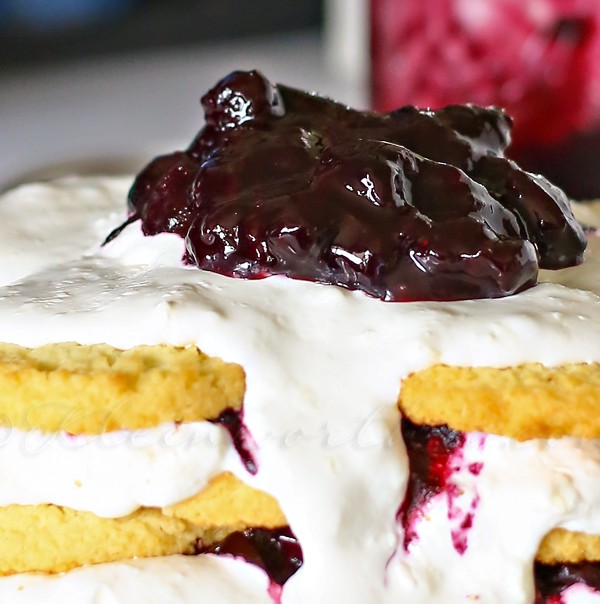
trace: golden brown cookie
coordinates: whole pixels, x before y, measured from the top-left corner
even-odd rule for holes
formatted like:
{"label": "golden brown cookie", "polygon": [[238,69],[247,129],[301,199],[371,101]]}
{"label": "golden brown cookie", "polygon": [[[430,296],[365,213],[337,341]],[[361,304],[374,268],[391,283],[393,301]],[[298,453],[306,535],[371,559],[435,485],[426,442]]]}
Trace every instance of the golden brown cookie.
{"label": "golden brown cookie", "polygon": [[195,553],[199,544],[209,544],[222,539],[231,532],[254,527],[277,528],[288,524],[275,500],[265,493],[252,489],[230,474],[224,474],[215,478],[201,493],[182,503],[163,509],[143,508],[126,517],[114,519],[101,518],[91,513],[52,505],[23,506],[15,505],[0,508],[0,541],[2,548],[0,555],[0,575],[31,571],[62,572],[82,565],[144,557]]}
{"label": "golden brown cookie", "polygon": [[0,425],[29,430],[36,429],[47,432],[65,431],[76,434],[97,434],[120,429],[139,429],[150,428],[169,421],[191,422],[217,418],[226,408],[241,409],[245,385],[243,369],[239,365],[225,363],[219,359],[208,357],[194,347],[142,346],[123,351],[107,345],[82,346],[74,343],[58,343],[31,349],[9,344],[0,344]]}
{"label": "golden brown cookie", "polygon": [[553,529],[543,540],[536,556],[536,560],[546,564],[577,563],[587,561],[597,562],[600,561],[600,536],[577,532],[568,531],[564,529]]}
{"label": "golden brown cookie", "polygon": [[399,401],[400,409],[410,420],[418,424],[435,425],[446,424],[455,430],[488,432],[521,440],[569,436],[587,438],[600,438],[600,363],[570,364],[550,368],[537,364],[526,364],[508,368],[436,366],[414,373],[403,381]]}
{"label": "golden brown cookie", "polygon": [[213,478],[199,494],[182,502],[163,509],[163,513],[168,516],[176,516],[197,525],[212,527],[226,526],[236,530],[241,530],[252,527],[274,528],[287,525],[287,521],[276,500],[267,494],[249,487],[229,472],[225,472]]}

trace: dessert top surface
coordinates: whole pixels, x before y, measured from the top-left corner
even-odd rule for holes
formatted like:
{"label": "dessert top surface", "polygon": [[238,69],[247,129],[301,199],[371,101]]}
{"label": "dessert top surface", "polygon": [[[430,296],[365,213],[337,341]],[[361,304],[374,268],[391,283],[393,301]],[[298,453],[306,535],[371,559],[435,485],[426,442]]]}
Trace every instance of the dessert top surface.
{"label": "dessert top surface", "polygon": [[580,263],[586,239],[572,215],[564,194],[541,177],[529,174],[502,156],[510,137],[511,120],[500,110],[456,105],[435,112],[406,107],[387,114],[360,112],[320,97],[280,85],[273,85],[257,72],[235,72],[223,79],[202,98],[207,123],[187,150],[156,158],[140,173],[130,193],[130,220],[141,219],[144,233],[174,232],[186,238],[186,261],[225,275],[254,279],[277,274],[324,283],[332,283],[389,301],[446,300],[502,297],[535,285],[539,267],[555,269]]}
{"label": "dessert top surface", "polygon": [[[241,364],[246,372],[245,421],[258,445],[256,476],[241,471],[246,480],[276,497],[302,546],[304,566],[285,586],[283,604],[314,602],[396,602],[410,594],[411,601],[430,604],[464,600],[468,594],[484,594],[488,603],[505,604],[505,585],[511,584],[510,603],[531,602],[532,586],[528,571],[542,536],[557,526],[597,532],[600,520],[591,512],[598,482],[588,483],[588,466],[578,463],[581,446],[576,439],[565,439],[556,458],[560,471],[537,454],[545,449],[540,443],[508,444],[515,456],[506,458],[507,441],[490,438],[484,451],[474,448],[474,463],[484,462],[491,468],[480,488],[482,501],[461,555],[455,550],[443,511],[432,516],[432,532],[423,531],[408,560],[398,549],[396,515],[407,481],[406,455],[398,435],[399,414],[395,404],[400,382],[408,373],[436,364],[503,366],[535,361],[550,365],[581,361],[600,361],[600,312],[597,251],[600,239],[591,231],[584,265],[550,273],[556,280],[577,282],[576,288],[545,282],[515,295],[499,299],[387,304],[356,291],[277,276],[259,280],[234,279],[183,264],[184,240],[173,232],[144,237],[139,221],[129,224],[116,239],[101,247],[105,233],[124,219],[123,201],[130,182],[84,180],[23,188],[11,194],[14,203],[0,205],[0,230],[17,231],[25,223],[42,237],[45,227],[36,210],[52,203],[56,216],[76,232],[104,217],[108,206],[113,223],[103,232],[93,231],[66,244],[61,264],[47,265],[45,247],[25,246],[0,257],[0,333],[4,341],[33,346],[67,339],[89,344],[101,341],[122,348],[151,343],[196,344],[208,354]],[[530,495],[515,497],[512,481],[499,489],[500,476],[512,477],[516,470]],[[231,602],[244,601],[243,577],[231,576]],[[93,214],[83,200],[102,195],[106,203]],[[490,551],[482,537],[491,526],[500,546]],[[538,465],[521,462],[528,450]],[[31,210],[24,217],[17,199]],[[549,500],[554,505],[541,515],[540,511]],[[77,189],[80,206],[72,203]],[[416,592],[410,577],[418,577]]]}

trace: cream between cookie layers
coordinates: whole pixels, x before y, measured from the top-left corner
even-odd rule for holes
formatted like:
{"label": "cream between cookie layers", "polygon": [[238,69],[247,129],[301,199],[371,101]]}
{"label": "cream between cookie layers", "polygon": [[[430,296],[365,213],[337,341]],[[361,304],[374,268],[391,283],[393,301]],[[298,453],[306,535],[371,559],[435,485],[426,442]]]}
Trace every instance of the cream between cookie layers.
{"label": "cream between cookie layers", "polygon": [[[541,538],[553,527],[577,525],[581,530],[598,531],[600,497],[591,486],[598,466],[591,460],[585,476],[563,459],[577,460],[577,441],[561,443],[565,451],[558,464],[538,453],[547,473],[520,467],[531,497],[504,496],[488,501],[493,526],[475,519],[465,556],[453,552],[443,503],[429,525],[446,527],[427,540],[426,530],[408,557],[399,548],[395,514],[403,497],[407,476],[407,461],[399,433],[399,418],[395,403],[403,376],[437,363],[471,366],[509,366],[526,362],[559,363],[600,361],[600,271],[594,260],[595,241],[586,267],[565,270],[558,277],[587,292],[546,283],[512,298],[448,303],[388,304],[333,287],[275,278],[253,282],[238,281],[181,266],[183,243],[177,236],[142,237],[136,223],[102,251],[97,246],[111,226],[119,222],[128,182],[89,182],[22,189],[0,205],[0,246],[8,245],[3,233],[28,231],[39,244],[1,249],[0,270],[4,283],[24,278],[0,289],[0,340],[34,347],[52,341],[105,342],[122,348],[151,343],[197,344],[203,352],[243,366],[247,374],[246,421],[258,445],[259,470],[255,485],[276,496],[303,548],[305,564],[284,588],[283,604],[388,602],[441,603],[468,601],[478,596],[480,602],[522,604],[532,602],[531,564]],[[207,602],[215,602],[213,579],[175,596],[154,595],[146,576],[163,577],[165,586],[178,574],[176,559],[111,566],[83,569],[58,578],[9,578],[0,580],[0,602],[20,602],[35,590],[63,603],[55,583],[77,592],[76,602],[94,601],[99,592],[123,601],[122,578],[130,575],[128,602],[198,602],[199,590],[206,590]],[[194,566],[215,565],[226,575],[229,593],[223,593],[223,602],[248,602],[246,565],[208,558],[195,559]],[[478,487],[483,504],[485,491],[512,493],[514,466],[506,461],[506,470],[482,475]],[[55,221],[77,236],[56,238],[39,217],[50,208]],[[490,449],[514,448],[514,459],[524,459],[517,445],[489,436]],[[47,243],[57,248],[62,265],[50,266]],[[598,597],[577,591],[571,601],[591,602]],[[265,582],[256,588],[252,601],[264,599]]]}

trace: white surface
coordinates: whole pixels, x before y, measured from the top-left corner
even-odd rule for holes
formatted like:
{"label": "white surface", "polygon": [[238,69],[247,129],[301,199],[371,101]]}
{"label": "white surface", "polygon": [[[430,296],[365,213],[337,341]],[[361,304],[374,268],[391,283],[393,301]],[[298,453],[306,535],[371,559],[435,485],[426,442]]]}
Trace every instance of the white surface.
{"label": "white surface", "polygon": [[32,169],[51,163],[97,157],[105,158],[141,155],[140,163],[157,154],[174,150],[175,146],[188,143],[202,124],[202,112],[199,97],[219,79],[234,69],[259,68],[271,79],[333,96],[349,104],[365,106],[365,94],[338,79],[326,70],[321,41],[315,33],[283,37],[266,38],[185,50],[155,52],[94,61],[74,66],[48,68],[0,78],[0,187]]}
{"label": "white surface", "polygon": [[246,604],[274,604],[267,594],[268,580],[264,572],[239,560],[215,556],[170,556],[163,558],[141,559],[112,564],[105,564],[79,568],[66,574],[52,575],[35,574],[0,577],[0,604],[120,604],[178,604],[182,603],[205,604],[231,604],[235,602]]}

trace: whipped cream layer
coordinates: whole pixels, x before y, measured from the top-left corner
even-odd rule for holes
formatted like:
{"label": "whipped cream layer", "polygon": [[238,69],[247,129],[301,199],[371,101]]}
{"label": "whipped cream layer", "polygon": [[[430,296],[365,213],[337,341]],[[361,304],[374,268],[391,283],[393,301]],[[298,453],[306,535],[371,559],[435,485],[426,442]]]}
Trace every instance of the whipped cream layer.
{"label": "whipped cream layer", "polygon": [[[450,576],[477,576],[479,601],[494,604],[530,604],[533,597],[531,575],[535,548],[549,529],[573,521],[583,530],[595,531],[598,525],[588,514],[572,519],[576,505],[561,513],[553,498],[585,498],[587,478],[581,476],[576,484],[538,482],[536,510],[523,501],[512,501],[504,508],[498,503],[494,524],[507,530],[493,531],[495,544],[473,538],[464,556],[448,559],[435,543],[420,555],[403,553],[396,513],[405,495],[408,467],[396,402],[403,376],[436,363],[478,366],[506,366],[533,361],[552,366],[567,362],[600,361],[600,305],[596,238],[587,266],[564,270],[554,276],[571,286],[547,282],[509,298],[448,303],[386,303],[335,287],[274,277],[258,281],[240,281],[181,265],[185,244],[177,235],[144,236],[135,222],[105,248],[98,247],[103,237],[91,231],[61,248],[57,264],[50,266],[44,247],[23,248],[20,279],[0,288],[0,340],[31,346],[59,341],[102,342],[125,348],[145,343],[195,344],[204,352],[242,365],[246,372],[245,421],[258,445],[259,472],[251,482],[277,497],[304,551],[304,565],[285,586],[282,604],[444,603],[468,601],[474,584],[447,583]],[[49,187],[22,188],[12,195],[30,196],[31,215],[51,203],[66,221],[65,229],[78,227],[82,220],[76,208],[62,209],[61,187],[77,189],[75,180]],[[127,181],[112,181],[110,186],[82,180],[82,191],[95,190],[104,197],[106,216],[124,215]],[[85,570],[78,598],[64,601],[95,602],[94,591],[103,580],[104,566]],[[16,204],[0,205],[0,221],[47,232],[42,220],[33,225]],[[242,576],[230,579],[229,592],[206,601],[240,603],[248,601]],[[0,257],[4,284],[14,278],[10,260]],[[112,601],[142,601],[136,580],[128,597]],[[154,562],[156,578],[163,572],[160,560]],[[24,586],[44,579],[21,577]],[[173,602],[198,602],[196,598],[171,598]],[[165,577],[175,561],[165,560]],[[511,554],[492,557],[490,549]],[[214,588],[209,577],[202,592]],[[7,579],[0,580],[0,599]],[[71,581],[71,572],[59,580]]]}
{"label": "whipped cream layer", "polygon": [[227,432],[223,427],[207,422],[182,424],[167,423],[152,429],[131,431],[121,430],[94,436],[59,433],[26,432],[14,429],[0,428],[0,506],[14,504],[29,505],[50,503],[92,513],[104,517],[119,517],[128,515],[140,507],[164,507],[184,500],[200,492],[212,478],[228,469],[242,475],[243,469]]}
{"label": "whipped cream layer", "polygon": [[264,572],[241,561],[208,555],[194,557],[188,556],[171,556],[162,558],[144,559],[79,568],[62,575],[51,576],[41,575],[17,575],[0,578],[0,604],[64,604],[68,603],[119,604],[174,604],[178,603],[211,604],[222,604],[238,602],[248,604],[273,604],[267,593],[269,582]]}

